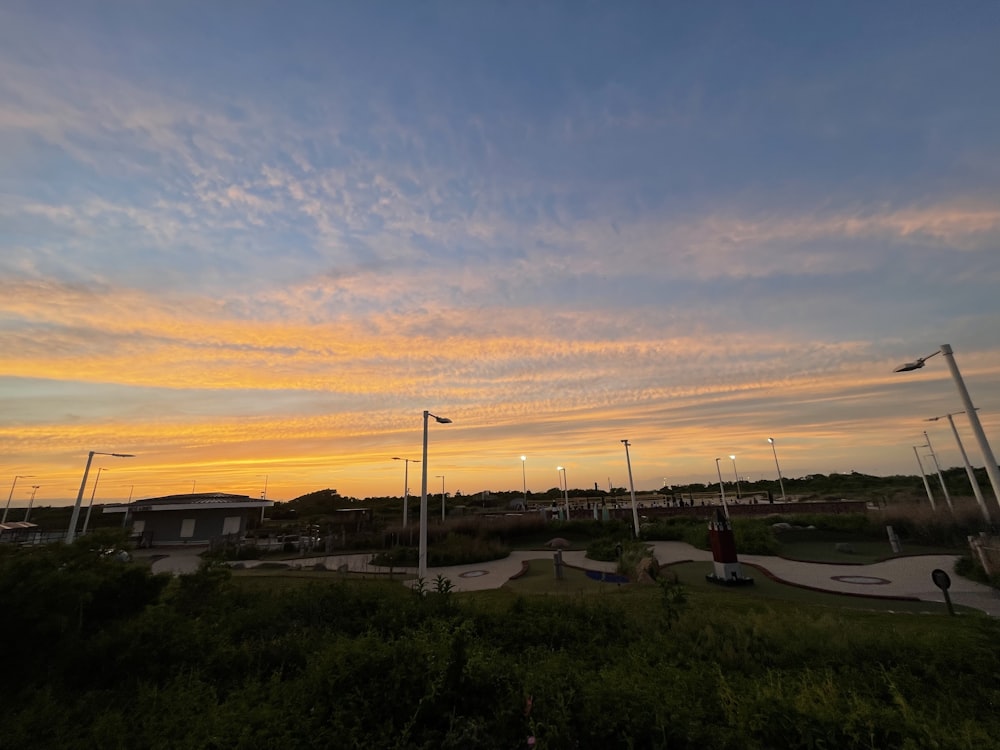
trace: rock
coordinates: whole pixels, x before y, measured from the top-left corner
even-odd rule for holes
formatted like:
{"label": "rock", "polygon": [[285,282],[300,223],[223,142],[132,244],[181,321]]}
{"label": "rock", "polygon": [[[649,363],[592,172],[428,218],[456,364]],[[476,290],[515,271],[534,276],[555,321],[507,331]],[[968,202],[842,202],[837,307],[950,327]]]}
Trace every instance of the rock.
{"label": "rock", "polygon": [[636,583],[653,583],[659,572],[659,565],[656,559],[652,557],[644,557],[636,564]]}

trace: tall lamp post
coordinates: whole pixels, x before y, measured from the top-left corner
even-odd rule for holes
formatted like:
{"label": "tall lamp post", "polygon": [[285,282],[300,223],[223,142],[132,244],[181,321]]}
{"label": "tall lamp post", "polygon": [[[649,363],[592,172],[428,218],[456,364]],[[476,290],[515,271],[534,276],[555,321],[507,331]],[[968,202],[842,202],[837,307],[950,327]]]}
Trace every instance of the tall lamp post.
{"label": "tall lamp post", "polygon": [[736,456],[732,454],[728,457],[730,457],[732,463],[736,485],[736,496],[738,500],[741,496],[739,480],[739,477],[736,466]]}
{"label": "tall lamp post", "polygon": [[766,441],[771,445],[778,475],[780,489],[783,503],[787,502],[785,491],[783,484],[783,480],[776,452],[775,441],[772,437],[768,437]]}
{"label": "tall lamp post", "polygon": [[626,439],[621,441],[625,447],[630,489],[631,503],[635,538],[639,539],[640,531],[639,519],[637,511],[636,498],[630,461],[629,449],[630,441]]}
{"label": "tall lamp post", "polygon": [[30,478],[35,475],[16,475],[13,480],[3,515],[0,523],[5,523],[13,494],[18,479],[23,478]]}
{"label": "tall lamp post", "polygon": [[961,400],[984,459],[986,471],[990,481],[996,500],[1000,504],[1000,471],[993,453],[985,434],[967,389],[958,368],[950,345],[940,345],[939,350],[931,354],[895,368],[894,372],[907,372],[923,368],[926,360],[938,354],[943,354],[957,388]]}
{"label": "tall lamp post", "polygon": [[418,577],[425,578],[427,573],[427,526],[428,522],[427,499],[427,463],[428,441],[428,420],[431,416],[438,424],[448,424],[452,422],[450,418],[436,416],[424,409],[423,414],[423,440],[421,497],[419,539],[418,562]]}
{"label": "tall lamp post", "polygon": [[[954,422],[952,412],[943,416],[947,419],[951,428],[961,455],[973,493],[987,523],[992,525],[992,519],[971,465]],[[943,417],[939,416],[937,417],[929,418],[924,421],[939,421]]]}
{"label": "tall lamp post", "polygon": [[921,477],[923,481],[928,499],[933,512],[936,512],[936,507],[929,481],[919,454],[918,446],[913,446],[913,450],[921,473]]}
{"label": "tall lamp post", "polygon": [[408,520],[408,463],[412,461],[416,463],[420,463],[420,461],[407,458],[393,457],[392,460],[400,461],[404,461],[404,484],[403,507],[403,520],[402,525],[404,529],[407,526]]}
{"label": "tall lamp post", "polygon": [[32,492],[30,498],[28,507],[25,514],[24,521],[26,524],[29,520],[31,511],[37,490],[40,488],[40,485],[33,485],[32,488]]}
{"label": "tall lamp post", "polygon": [[523,497],[524,511],[526,512],[528,508],[527,503],[526,476],[525,464],[526,460],[526,456],[523,454],[520,458],[522,465],[522,477]]}
{"label": "tall lamp post", "polygon": [[101,474],[105,469],[105,467],[99,467],[98,472],[92,487],[92,491],[83,527],[81,534],[85,535],[87,532],[91,515],[94,499]]}
{"label": "tall lamp post", "polygon": [[79,514],[83,496],[85,489],[92,460],[95,455],[103,455],[124,458],[136,457],[132,454],[110,453],[91,451],[89,453],[80,487],[71,517],[65,541],[68,544],[72,543],[75,537]]}
{"label": "tall lamp post", "polygon": [[951,513],[954,515],[954,508],[942,474],[939,462],[933,448],[927,432],[923,432],[926,442],[924,447],[928,448],[936,470],[944,497]]}
{"label": "tall lamp post", "polygon": [[720,464],[721,458],[715,458],[719,483],[721,500],[727,520],[730,516],[724,489],[724,484],[722,478]]}
{"label": "tall lamp post", "polygon": [[561,473],[561,483],[563,487],[564,502],[566,517],[567,522],[570,516],[568,497],[568,482],[566,476],[566,468],[561,466],[557,468],[557,473]]}

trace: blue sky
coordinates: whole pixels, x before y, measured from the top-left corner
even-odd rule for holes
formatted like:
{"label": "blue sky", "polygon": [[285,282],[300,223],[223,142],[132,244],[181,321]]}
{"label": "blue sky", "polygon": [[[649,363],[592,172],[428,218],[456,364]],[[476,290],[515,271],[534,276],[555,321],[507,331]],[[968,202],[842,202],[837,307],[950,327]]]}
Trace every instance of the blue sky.
{"label": "blue sky", "polygon": [[[774,466],[766,436],[776,436],[788,475],[838,471],[914,473],[912,450],[929,417],[961,409],[942,361],[908,376],[892,376],[892,366],[951,343],[991,438],[999,433],[1000,113],[994,78],[1000,66],[1000,7],[990,3],[362,3],[7,3],[0,11],[0,200],[0,426],[5,474],[34,474],[53,503],[74,494],[87,450],[133,451],[138,459],[109,469],[107,493],[148,495],[198,486],[253,493],[263,474],[278,498],[330,485],[355,496],[402,492],[396,455],[419,453],[422,409],[452,416],[456,423],[436,436],[434,471],[450,474],[449,490],[516,489],[525,453],[532,490],[556,486],[555,465],[566,465],[573,486],[626,482],[619,439],[630,438],[637,485],[713,480],[715,456],[737,453],[748,475],[768,477]],[[934,441],[946,466],[960,461],[947,431]]]}

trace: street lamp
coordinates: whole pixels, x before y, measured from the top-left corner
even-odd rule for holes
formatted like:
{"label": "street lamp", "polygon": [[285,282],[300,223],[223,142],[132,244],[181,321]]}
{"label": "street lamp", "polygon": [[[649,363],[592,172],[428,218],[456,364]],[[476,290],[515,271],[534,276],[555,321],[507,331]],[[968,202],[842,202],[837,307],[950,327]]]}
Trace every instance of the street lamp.
{"label": "street lamp", "polygon": [[404,485],[403,508],[403,528],[407,527],[408,517],[408,463],[412,461],[416,463],[420,463],[420,461],[407,458],[393,457],[391,460],[404,461]]}
{"label": "street lamp", "polygon": [[768,437],[766,441],[771,445],[775,461],[783,503],[787,502],[783,484],[783,480],[776,452],[775,441],[772,437]]}
{"label": "street lamp", "polygon": [[526,478],[525,465],[526,460],[526,456],[523,454],[520,458],[522,465],[523,498],[524,510],[526,512],[528,508],[527,503]]}
{"label": "street lamp", "polygon": [[87,460],[81,484],[72,514],[65,541],[68,544],[72,543],[74,539],[81,504],[92,460],[95,455],[105,455],[114,457],[127,458],[136,457],[132,454],[110,453],[90,451]]}
{"label": "street lamp", "polygon": [[[991,524],[992,520],[974,472],[969,460],[954,422],[952,412],[943,416],[947,418],[953,433],[969,479],[973,493],[987,523]],[[925,421],[938,421],[943,417],[939,416],[932,418],[925,419]]]}
{"label": "street lamp", "polygon": [[37,491],[40,487],[40,485],[33,485],[32,488],[32,492],[30,498],[28,507],[24,518],[24,522],[27,523],[30,517],[30,513],[33,506],[33,502]]}
{"label": "street lamp", "polygon": [[0,523],[6,523],[7,516],[16,483],[19,478],[31,478],[35,475],[16,475],[13,480],[7,502]]}
{"label": "street lamp", "polygon": [[441,478],[441,519],[443,523],[446,519],[445,488],[445,475],[436,475],[436,478]]}
{"label": "street lamp", "polygon": [[105,469],[105,467],[99,467],[95,481],[92,488],[92,492],[84,522],[82,533],[84,536],[87,532],[94,499],[97,487],[101,474]]}
{"label": "street lamp", "polygon": [[628,471],[630,490],[632,511],[635,537],[638,539],[640,534],[639,517],[638,517],[635,492],[630,461],[629,450],[630,442],[626,439],[621,441],[625,447]]}
{"label": "street lamp", "polygon": [[954,516],[954,509],[946,486],[943,477],[937,457],[934,451],[929,438],[928,434],[925,430],[923,433],[927,442],[925,446],[929,449],[930,455],[934,463],[939,480],[945,499],[950,511]]}
{"label": "street lamp", "polygon": [[557,473],[561,472],[562,483],[563,487],[565,511],[566,513],[566,520],[569,520],[568,488],[568,482],[566,476],[566,468],[561,466],[557,468]]}
{"label": "street lamp", "polygon": [[436,422],[442,424],[452,423],[451,419],[434,415],[424,409],[423,414],[423,443],[422,466],[422,484],[420,514],[419,543],[418,556],[418,578],[425,578],[427,573],[427,468],[428,436],[428,417],[433,417]]}
{"label": "street lamp", "polygon": [[735,463],[736,456],[732,454],[729,456],[732,462],[736,484],[736,495],[738,500],[741,496],[739,480],[739,476],[736,467],[736,461]]}
{"label": "street lamp", "polygon": [[924,484],[926,493],[933,512],[936,512],[936,507],[931,488],[918,451],[918,446],[913,446],[913,450],[921,473],[921,477]]}
{"label": "street lamp", "polygon": [[1000,503],[1000,471],[977,414],[954,358],[951,346],[946,344],[940,346],[939,350],[931,354],[895,368],[894,372],[908,372],[922,368],[926,360],[938,354],[943,354],[957,388],[966,413],[984,459],[986,471],[990,481],[996,500]]}
{"label": "street lamp", "polygon": [[724,511],[727,519],[730,517],[729,511],[724,489],[724,484],[722,478],[720,464],[721,458],[716,458],[715,460],[717,469],[717,473],[719,481],[721,499]]}

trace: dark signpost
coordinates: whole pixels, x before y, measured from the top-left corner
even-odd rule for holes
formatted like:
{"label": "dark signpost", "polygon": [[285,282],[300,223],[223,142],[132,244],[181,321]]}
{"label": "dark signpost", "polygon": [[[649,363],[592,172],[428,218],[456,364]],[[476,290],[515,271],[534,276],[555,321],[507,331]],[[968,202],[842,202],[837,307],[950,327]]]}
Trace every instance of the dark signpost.
{"label": "dark signpost", "polygon": [[950,587],[951,583],[949,575],[944,570],[938,569],[933,569],[931,576],[935,585],[942,590],[948,609],[950,614],[954,616],[955,612],[948,591]]}

